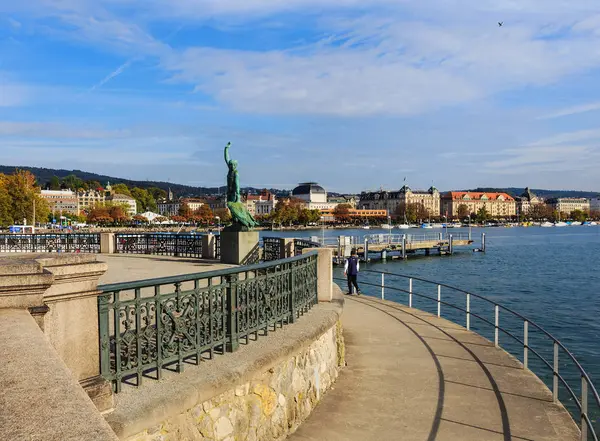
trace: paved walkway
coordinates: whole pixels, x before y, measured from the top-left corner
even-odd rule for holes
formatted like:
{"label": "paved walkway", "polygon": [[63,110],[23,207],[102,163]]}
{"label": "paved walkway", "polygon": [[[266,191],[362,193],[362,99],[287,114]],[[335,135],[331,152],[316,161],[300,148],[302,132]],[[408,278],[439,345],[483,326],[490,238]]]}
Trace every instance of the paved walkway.
{"label": "paved walkway", "polygon": [[290,437],[289,441],[422,441],[460,441],[515,440],[574,441],[579,439],[579,431],[565,409],[553,403],[551,393],[537,377],[522,368],[516,360],[483,338],[459,326],[424,312],[368,297],[347,297],[343,319],[348,367],[343,370],[337,382],[306,422]]}
{"label": "paved walkway", "polygon": [[96,259],[107,263],[108,267],[107,271],[100,279],[99,284],[119,283],[154,278],[187,274],[225,269],[235,265],[222,264],[212,260],[204,260],[193,258],[183,258],[166,256],[118,254],[98,254]]}

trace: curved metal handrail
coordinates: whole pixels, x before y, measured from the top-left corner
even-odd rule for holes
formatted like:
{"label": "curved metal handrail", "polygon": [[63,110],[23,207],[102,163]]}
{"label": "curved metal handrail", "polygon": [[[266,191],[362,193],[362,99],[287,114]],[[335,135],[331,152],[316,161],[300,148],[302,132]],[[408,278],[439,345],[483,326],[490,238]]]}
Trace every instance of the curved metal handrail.
{"label": "curved metal handrail", "polygon": [[[554,402],[558,402],[558,386],[560,380],[579,410],[581,437],[581,441],[586,441],[588,437],[588,429],[594,440],[598,441],[598,435],[588,415],[588,394],[591,393],[596,404],[600,410],[600,396],[588,374],[569,349],[549,332],[539,325],[521,314],[511,309],[485,297],[450,285],[408,275],[382,271],[364,270],[363,273],[381,274],[382,278],[381,285],[364,281],[360,284],[381,288],[383,299],[385,289],[409,294],[409,305],[412,309],[412,297],[415,296],[437,302],[438,306],[438,316],[441,316],[441,306],[444,305],[467,314],[467,329],[470,329],[470,318],[474,317],[495,328],[494,344],[499,347],[499,332],[503,332],[521,345],[524,351],[524,367],[528,370],[528,354],[530,350],[544,365],[552,371],[553,377],[553,385],[552,390]],[[565,353],[579,371],[581,382],[581,397],[578,397],[569,383],[558,371],[559,347]],[[551,363],[537,351],[530,346],[528,340],[529,324],[535,328],[552,341],[553,345],[554,357],[553,363]],[[511,332],[499,326],[499,310],[503,310],[522,320],[524,325],[524,339],[522,340]],[[470,300],[471,296],[482,300],[493,305],[495,318],[494,322],[470,311]],[[466,295],[466,309],[441,299],[441,287]],[[413,280],[437,286],[438,290],[437,298],[413,290]],[[385,285],[385,276],[397,277],[409,280],[409,290],[406,289]],[[344,280],[346,279],[334,278],[336,280]]]}

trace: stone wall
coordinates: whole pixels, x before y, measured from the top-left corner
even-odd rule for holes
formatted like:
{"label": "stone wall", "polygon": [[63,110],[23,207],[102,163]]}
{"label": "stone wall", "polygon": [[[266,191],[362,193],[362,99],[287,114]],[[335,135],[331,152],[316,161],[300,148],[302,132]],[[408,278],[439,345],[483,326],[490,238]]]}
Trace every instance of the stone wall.
{"label": "stone wall", "polygon": [[283,440],[305,420],[320,400],[324,392],[329,389],[337,377],[339,368],[345,364],[341,323],[337,322],[307,347],[240,385],[199,404],[183,413],[126,439],[133,441],[211,440],[222,441],[260,441]]}

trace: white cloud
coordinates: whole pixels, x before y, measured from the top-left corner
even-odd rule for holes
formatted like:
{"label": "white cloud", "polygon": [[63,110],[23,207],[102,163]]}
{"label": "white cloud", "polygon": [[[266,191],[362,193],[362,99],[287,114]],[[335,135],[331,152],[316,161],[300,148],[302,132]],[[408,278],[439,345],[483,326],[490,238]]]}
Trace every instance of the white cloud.
{"label": "white cloud", "polygon": [[584,104],[582,105],[565,108],[554,112],[549,114],[538,117],[538,119],[552,119],[561,117],[568,116],[600,110],[600,102],[596,102],[594,103]]}
{"label": "white cloud", "polygon": [[70,139],[97,139],[120,138],[129,136],[130,132],[126,130],[105,130],[94,128],[73,127],[58,123],[38,122],[28,122],[0,121],[0,136],[8,137],[21,136],[26,136],[32,138],[47,138]]}
{"label": "white cloud", "polygon": [[0,71],[0,108],[5,107],[16,107],[25,104],[31,96],[31,89],[24,85],[12,82],[2,76]]}

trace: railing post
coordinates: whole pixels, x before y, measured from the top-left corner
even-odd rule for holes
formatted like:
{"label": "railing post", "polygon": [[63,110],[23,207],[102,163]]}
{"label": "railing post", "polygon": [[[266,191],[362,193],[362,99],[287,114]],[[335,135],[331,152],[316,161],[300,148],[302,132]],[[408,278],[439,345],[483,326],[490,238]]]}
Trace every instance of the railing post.
{"label": "railing post", "polygon": [[227,335],[226,352],[235,352],[239,347],[238,323],[237,304],[237,291],[238,275],[235,274],[225,276],[227,285],[226,291],[227,297]]}
{"label": "railing post", "polygon": [[486,234],[484,233],[482,233],[482,239],[481,237],[482,247],[481,249],[485,254],[486,250]]}
{"label": "railing post", "polygon": [[554,349],[553,372],[553,399],[555,403],[558,402],[558,375],[559,369],[558,360],[559,356],[558,349],[558,345],[555,341],[554,344]]}
{"label": "railing post", "polygon": [[453,236],[451,233],[449,236],[449,252],[451,256],[453,253]]}
{"label": "railing post", "polygon": [[384,273],[382,273],[381,276],[381,298],[382,300],[385,299],[385,283],[384,285],[385,280]]}
{"label": "railing post", "polygon": [[368,262],[368,240],[365,236],[364,240],[363,249],[363,256],[364,262]]}
{"label": "railing post", "polygon": [[[407,244],[407,238],[406,234],[403,234],[402,239],[402,258],[405,259],[407,258],[406,246]],[[411,278],[411,282],[412,284],[412,280]]]}
{"label": "railing post", "polygon": [[499,307],[500,306],[496,305],[494,306],[495,312],[495,338],[494,336],[495,346],[498,347],[499,345]]}
{"label": "railing post", "polygon": [[441,285],[438,285],[437,288],[437,316],[440,317],[441,317]]}
{"label": "railing post", "polygon": [[411,277],[409,280],[409,307],[412,308],[413,298],[413,280]]}
{"label": "railing post", "polygon": [[528,370],[528,322],[526,319],[524,322],[524,368]]}
{"label": "railing post", "polygon": [[294,263],[289,263],[290,269],[290,290],[289,294],[290,298],[289,300],[290,310],[290,314],[289,323],[294,323],[296,320],[295,296],[295,272]]}
{"label": "railing post", "polygon": [[111,376],[110,367],[110,340],[109,331],[110,333],[109,324],[109,305],[108,307],[111,295],[106,293],[98,296],[98,310],[100,354],[100,373],[103,377],[108,378]]}
{"label": "railing post", "polygon": [[582,374],[581,381],[582,381],[581,386],[581,423],[580,421],[581,427],[581,441],[587,441],[587,436],[588,428],[587,424],[586,417],[588,417],[588,383],[586,378]]}
{"label": "railing post", "polygon": [[468,292],[466,295],[466,329],[469,330],[470,330],[470,295]]}

